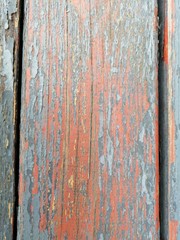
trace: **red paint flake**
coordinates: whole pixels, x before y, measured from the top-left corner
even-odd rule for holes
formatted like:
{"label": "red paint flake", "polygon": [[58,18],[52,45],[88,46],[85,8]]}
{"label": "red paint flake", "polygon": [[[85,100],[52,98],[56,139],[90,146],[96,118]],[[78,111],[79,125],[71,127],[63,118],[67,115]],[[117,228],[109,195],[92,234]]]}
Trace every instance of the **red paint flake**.
{"label": "red paint flake", "polygon": [[32,191],[32,193],[33,195],[38,193],[38,166],[36,162],[37,161],[37,157],[35,155],[34,162],[33,175],[34,181],[34,185]]}
{"label": "red paint flake", "polygon": [[24,181],[22,172],[20,172],[19,177],[19,193],[20,191],[19,198],[19,205],[22,206],[23,202],[23,198],[25,190]]}
{"label": "red paint flake", "polygon": [[28,140],[27,142],[26,140],[24,144],[24,149],[27,150],[28,150],[29,144]]}
{"label": "red paint flake", "polygon": [[172,33],[170,34],[174,34],[175,30],[175,1],[173,0],[171,0],[171,8],[172,12],[171,21],[171,29]]}
{"label": "red paint flake", "polygon": [[177,220],[170,220],[169,233],[169,240],[177,240],[178,228],[179,224]]}
{"label": "red paint flake", "polygon": [[171,121],[170,130],[170,141],[171,139],[170,146],[170,154],[169,158],[170,160],[170,164],[174,163],[176,158],[175,154],[176,156],[175,141],[175,132],[176,134],[175,130],[176,132],[175,125],[175,119],[174,112],[171,108],[170,114],[171,118],[170,123]]}
{"label": "red paint flake", "polygon": [[169,42],[168,35],[169,30],[168,25],[168,19],[167,16],[165,20],[164,33],[164,61],[167,65],[169,61],[168,50],[169,47],[168,46]]}
{"label": "red paint flake", "polygon": [[46,215],[44,214],[42,214],[40,220],[39,226],[39,230],[42,232],[46,230],[47,222]]}
{"label": "red paint flake", "polygon": [[27,68],[26,73],[26,105],[28,106],[29,105],[30,97],[30,87],[31,73],[30,68]]}
{"label": "red paint flake", "polygon": [[154,12],[154,29],[157,34],[158,28],[158,7],[155,7]]}

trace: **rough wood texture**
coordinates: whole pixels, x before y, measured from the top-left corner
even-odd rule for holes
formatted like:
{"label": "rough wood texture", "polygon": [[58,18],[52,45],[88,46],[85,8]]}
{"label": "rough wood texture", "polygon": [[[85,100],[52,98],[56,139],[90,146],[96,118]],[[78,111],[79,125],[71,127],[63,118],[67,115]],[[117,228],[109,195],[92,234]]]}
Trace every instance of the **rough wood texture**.
{"label": "rough wood texture", "polygon": [[159,239],[159,212],[158,121],[157,38],[157,5],[155,0],[150,1],[140,0],[113,0],[109,1],[101,0],[62,0],[56,1],[46,0],[26,0],[25,11],[24,52],[22,94],[20,165],[19,210],[19,216],[18,239],[127,239]]}
{"label": "rough wood texture", "polygon": [[19,44],[18,40],[19,20],[19,15],[18,10],[19,8],[19,4],[18,0],[0,0],[0,239],[12,239],[13,230],[13,226],[14,192],[14,168],[15,152],[14,145],[15,141],[16,103],[15,99],[16,95],[17,77],[18,71],[18,50]]}
{"label": "rough wood texture", "polygon": [[180,88],[180,52],[179,48],[180,30],[180,4],[179,0],[166,0],[163,5],[161,2],[161,10],[160,14],[161,20],[165,19],[162,28],[161,40],[162,46],[162,54],[160,64],[160,76],[161,80],[160,99],[160,112],[162,110],[160,122],[161,143],[160,147],[161,153],[161,204],[161,219],[162,239],[172,240],[176,240],[180,239],[180,167],[180,114],[180,104],[179,100]]}

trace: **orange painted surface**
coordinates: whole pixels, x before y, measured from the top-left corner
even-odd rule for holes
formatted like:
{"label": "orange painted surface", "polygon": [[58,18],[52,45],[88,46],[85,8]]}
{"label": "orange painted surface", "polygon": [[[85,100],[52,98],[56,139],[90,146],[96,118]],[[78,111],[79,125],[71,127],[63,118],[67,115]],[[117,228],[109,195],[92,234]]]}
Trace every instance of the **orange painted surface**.
{"label": "orange painted surface", "polygon": [[23,78],[22,91],[21,132],[20,194],[19,221],[18,237],[25,239],[30,235],[39,239],[43,239],[45,235],[52,239],[159,239],[159,167],[158,163],[159,155],[158,137],[157,40],[157,30],[154,26],[157,15],[157,5],[155,1],[143,4],[136,1],[119,0],[111,2],[99,1],[48,1],[44,2],[40,1],[35,2],[26,1],[27,16],[25,21]]}

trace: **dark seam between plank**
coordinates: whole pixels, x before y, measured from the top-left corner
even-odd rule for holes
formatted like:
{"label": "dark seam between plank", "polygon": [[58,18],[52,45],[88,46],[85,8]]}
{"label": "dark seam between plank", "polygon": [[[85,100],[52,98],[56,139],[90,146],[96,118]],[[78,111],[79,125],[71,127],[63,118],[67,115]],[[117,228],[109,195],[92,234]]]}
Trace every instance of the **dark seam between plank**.
{"label": "dark seam between plank", "polygon": [[18,191],[19,183],[19,172],[20,152],[20,125],[21,117],[20,119],[21,105],[21,93],[22,73],[23,53],[23,35],[24,15],[24,0],[19,0],[19,10],[18,8],[19,14],[19,27],[18,31],[19,39],[18,46],[17,59],[18,57],[17,64],[17,78],[15,82],[14,91],[15,97],[14,95],[15,101],[15,110],[14,108],[15,114],[15,122],[14,129],[15,127],[14,133],[15,131],[14,144],[14,213],[13,234],[13,240],[17,240],[18,224],[18,211],[19,195]]}
{"label": "dark seam between plank", "polygon": [[158,76],[159,108],[159,164],[160,175],[159,190],[159,200],[160,230],[160,240],[164,240],[168,239],[168,221],[169,217],[168,210],[168,107],[167,80],[166,69],[167,67],[164,62],[164,41],[165,19],[165,0],[158,0],[158,11],[159,23],[159,27],[158,42],[159,40],[158,49]]}

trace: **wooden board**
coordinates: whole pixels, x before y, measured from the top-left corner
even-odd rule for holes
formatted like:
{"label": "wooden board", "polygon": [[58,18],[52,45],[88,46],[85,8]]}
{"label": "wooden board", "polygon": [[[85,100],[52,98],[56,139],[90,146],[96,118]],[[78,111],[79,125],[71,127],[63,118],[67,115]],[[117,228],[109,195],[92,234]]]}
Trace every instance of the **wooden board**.
{"label": "wooden board", "polygon": [[93,0],[87,1],[83,0],[35,1],[25,0],[24,44],[22,90],[20,166],[19,209],[19,216],[18,239],[135,239],[159,239],[159,171],[158,160],[159,156],[158,135],[158,96],[157,37],[157,1],[131,0]]}
{"label": "wooden board", "polygon": [[18,58],[19,52],[19,0],[1,0],[0,3],[0,137],[0,205],[0,239],[12,239],[13,234],[14,214],[14,176],[15,156],[16,152],[15,147],[16,131],[17,111],[16,113],[17,105],[16,99],[17,95],[16,93],[18,82],[18,68],[19,62]]}
{"label": "wooden board", "polygon": [[160,122],[161,144],[160,148],[161,152],[160,158],[161,162],[161,209],[161,219],[162,239],[166,239],[175,240],[180,239],[180,120],[179,116],[180,110],[179,99],[180,87],[179,89],[180,79],[180,53],[179,49],[180,29],[180,3],[178,0],[166,1],[161,6],[161,10],[160,15],[162,24],[161,37],[162,52],[160,62],[160,83],[161,87],[160,92],[161,93],[160,98],[161,100],[160,105],[161,117]]}

